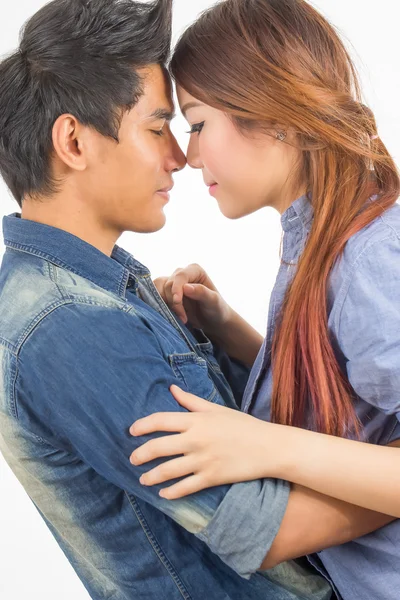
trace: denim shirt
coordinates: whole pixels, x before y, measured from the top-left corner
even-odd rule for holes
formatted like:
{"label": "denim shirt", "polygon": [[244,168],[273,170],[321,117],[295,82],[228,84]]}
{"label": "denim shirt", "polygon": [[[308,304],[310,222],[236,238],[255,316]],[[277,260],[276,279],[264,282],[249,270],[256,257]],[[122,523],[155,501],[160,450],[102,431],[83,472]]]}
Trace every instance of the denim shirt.
{"label": "denim shirt", "polygon": [[131,465],[128,458],[135,448],[156,435],[137,439],[128,434],[131,423],[156,411],[183,411],[168,390],[173,383],[212,402],[235,407],[235,398],[221,369],[223,363],[226,375],[238,388],[244,372],[225,357],[218,363],[209,340],[186,329],[173,317],[154,287],[148,270],[117,245],[111,258],[67,232],[12,215],[3,220],[6,251],[0,272],[0,449],[93,599],[131,600],[135,599],[236,600],[289,600],[328,597],[319,593],[303,595],[276,585],[258,570],[274,539],[286,509],[288,485],[280,481],[266,480],[216,487],[173,502],[161,498],[158,493],[162,486],[143,487],[138,477],[158,462],[138,468]]}
{"label": "denim shirt", "polygon": [[[400,438],[400,206],[396,204],[373,222],[351,238],[346,245],[343,257],[335,266],[330,278],[328,293],[328,326],[337,359],[355,394],[354,406],[362,427],[362,441],[375,444],[386,445]],[[338,594],[345,600],[398,600],[400,596],[400,521],[397,520],[377,531],[346,544],[325,550],[309,559],[333,584]],[[281,218],[284,234],[281,265],[270,301],[267,335],[251,373],[245,393],[244,410],[261,419],[270,420],[272,388],[271,347],[275,324],[288,286],[292,280],[313,222],[313,209],[307,197],[303,196],[294,203]]]}

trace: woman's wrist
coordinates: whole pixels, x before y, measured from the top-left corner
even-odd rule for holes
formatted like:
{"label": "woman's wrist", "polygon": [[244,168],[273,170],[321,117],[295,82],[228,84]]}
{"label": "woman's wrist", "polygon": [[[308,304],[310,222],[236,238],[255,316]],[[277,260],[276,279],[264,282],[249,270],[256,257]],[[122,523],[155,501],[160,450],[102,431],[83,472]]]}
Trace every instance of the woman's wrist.
{"label": "woman's wrist", "polygon": [[[268,460],[264,460],[264,471],[261,472],[260,476],[281,479],[294,482],[298,479],[299,471],[307,460],[306,454],[314,453],[313,448],[316,440],[313,440],[307,436],[313,433],[299,428],[267,422],[265,422],[264,443],[264,449],[263,453],[264,457],[270,457]],[[270,456],[273,450],[273,460]]]}
{"label": "woman's wrist", "polygon": [[241,361],[250,366],[252,366],[263,342],[263,337],[248,323],[237,313],[229,306],[226,315],[218,327],[214,327],[212,331],[204,330],[208,337],[226,351],[228,355]]}

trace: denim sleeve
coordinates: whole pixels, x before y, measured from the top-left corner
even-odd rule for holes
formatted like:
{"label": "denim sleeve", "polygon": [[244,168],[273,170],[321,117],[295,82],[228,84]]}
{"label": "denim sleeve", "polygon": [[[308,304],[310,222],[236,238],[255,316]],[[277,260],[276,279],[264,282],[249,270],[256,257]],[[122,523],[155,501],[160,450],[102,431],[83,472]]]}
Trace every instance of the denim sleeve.
{"label": "denim sleeve", "polygon": [[400,242],[396,236],[392,235],[386,239],[372,245],[363,252],[348,275],[344,298],[337,316],[338,343],[345,357],[347,374],[352,387],[359,397],[388,415],[396,415],[400,418],[400,278]]}
{"label": "denim sleeve", "polygon": [[[91,305],[70,305],[57,308],[41,322],[25,342],[20,352],[17,391],[19,418],[28,420],[29,427],[35,427],[34,433],[55,446],[71,453],[113,484],[153,505],[208,544],[213,552],[240,575],[247,578],[259,568],[273,541],[286,507],[287,485],[270,480],[210,488],[181,500],[169,501],[161,498],[158,493],[162,486],[145,487],[140,484],[139,476],[162,461],[155,461],[141,467],[133,467],[128,460],[132,451],[149,439],[167,434],[163,433],[136,439],[129,434],[129,426],[138,419],[158,411],[183,411],[168,390],[172,383],[182,386],[162,352],[158,341],[152,330],[138,318],[118,310]],[[206,385],[210,384],[205,371]]]}

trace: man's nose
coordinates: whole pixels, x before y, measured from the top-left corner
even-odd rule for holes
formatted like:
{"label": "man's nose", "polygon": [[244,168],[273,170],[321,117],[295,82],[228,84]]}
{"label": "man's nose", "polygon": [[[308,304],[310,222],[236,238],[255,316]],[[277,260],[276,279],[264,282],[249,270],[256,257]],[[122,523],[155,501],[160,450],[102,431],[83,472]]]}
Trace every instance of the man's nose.
{"label": "man's nose", "polygon": [[180,147],[175,137],[171,133],[171,150],[167,167],[167,171],[173,172],[177,172],[181,170],[185,167],[187,162],[186,157],[184,153]]}

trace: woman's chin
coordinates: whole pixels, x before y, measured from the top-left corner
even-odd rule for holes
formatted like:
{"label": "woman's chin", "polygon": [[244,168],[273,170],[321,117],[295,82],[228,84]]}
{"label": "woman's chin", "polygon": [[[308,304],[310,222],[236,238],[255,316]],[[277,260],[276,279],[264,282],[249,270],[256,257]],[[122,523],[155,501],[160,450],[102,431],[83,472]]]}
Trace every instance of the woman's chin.
{"label": "woman's chin", "polygon": [[225,217],[231,220],[236,220],[246,216],[254,211],[249,211],[249,207],[240,204],[232,200],[230,201],[228,200],[223,202],[218,200],[218,205],[221,212]]}

